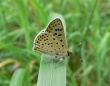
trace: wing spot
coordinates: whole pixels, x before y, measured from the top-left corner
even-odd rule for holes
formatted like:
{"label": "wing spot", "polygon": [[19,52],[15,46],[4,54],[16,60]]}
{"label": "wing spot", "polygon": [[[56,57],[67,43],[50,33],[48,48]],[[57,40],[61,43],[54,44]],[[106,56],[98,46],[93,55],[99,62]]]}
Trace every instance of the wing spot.
{"label": "wing spot", "polygon": [[60,36],[62,36],[62,34],[57,35]]}
{"label": "wing spot", "polygon": [[55,43],[58,44],[58,43],[59,42]]}
{"label": "wing spot", "polygon": [[54,33],[54,35],[57,35],[57,33]]}
{"label": "wing spot", "polygon": [[36,48],[33,49],[36,50]]}
{"label": "wing spot", "polygon": [[64,40],[59,40],[62,42]]}
{"label": "wing spot", "polygon": [[55,40],[55,38],[52,39]]}
{"label": "wing spot", "polygon": [[64,47],[64,45],[61,46]]}
{"label": "wing spot", "polygon": [[51,47],[53,47],[52,45]]}
{"label": "wing spot", "polygon": [[57,31],[57,29],[54,30]]}

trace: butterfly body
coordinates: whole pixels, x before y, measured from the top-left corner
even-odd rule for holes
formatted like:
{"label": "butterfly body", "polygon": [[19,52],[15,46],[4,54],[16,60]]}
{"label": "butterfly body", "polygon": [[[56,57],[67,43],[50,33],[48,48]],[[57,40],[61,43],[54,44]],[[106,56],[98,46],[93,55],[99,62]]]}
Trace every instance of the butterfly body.
{"label": "butterfly body", "polygon": [[46,27],[47,28],[39,32],[39,34],[35,37],[34,41],[34,45],[33,49],[38,51],[44,54],[46,54],[54,56],[56,56],[54,57],[60,59],[61,58],[65,59],[66,56],[70,56],[70,54],[72,53],[68,52],[68,48],[65,35],[64,33],[64,29],[62,28],[64,28],[62,22],[59,18],[57,18],[55,19],[49,23],[50,24]]}

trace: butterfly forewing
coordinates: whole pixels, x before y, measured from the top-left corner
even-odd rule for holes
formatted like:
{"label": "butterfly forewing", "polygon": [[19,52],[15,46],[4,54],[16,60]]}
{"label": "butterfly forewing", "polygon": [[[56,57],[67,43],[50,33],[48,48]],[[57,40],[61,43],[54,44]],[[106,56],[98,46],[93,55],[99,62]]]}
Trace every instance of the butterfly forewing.
{"label": "butterfly forewing", "polygon": [[62,46],[58,40],[52,33],[44,32],[39,32],[41,33],[37,35],[34,41],[34,50],[38,50],[40,52],[45,54],[54,55],[54,56],[58,53],[64,53],[64,50]]}
{"label": "butterfly forewing", "polygon": [[45,31],[49,33],[52,33],[57,39],[60,43],[61,45],[61,47],[63,47],[66,54],[68,47],[66,42],[66,38],[64,32],[64,28],[62,23],[60,19],[57,18],[55,19],[51,22],[50,23],[47,27],[47,29]]}

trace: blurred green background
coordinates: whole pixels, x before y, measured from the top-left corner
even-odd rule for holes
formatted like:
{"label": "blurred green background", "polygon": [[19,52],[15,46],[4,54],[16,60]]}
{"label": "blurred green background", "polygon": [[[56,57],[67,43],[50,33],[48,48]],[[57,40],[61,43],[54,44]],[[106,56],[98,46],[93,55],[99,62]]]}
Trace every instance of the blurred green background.
{"label": "blurred green background", "polygon": [[[40,53],[32,51],[33,44],[33,40],[40,30],[44,29],[48,23],[48,18],[49,16],[52,12],[59,13],[64,17],[66,24],[66,33],[67,41],[69,46],[69,50],[75,53],[76,55],[75,57],[74,53],[68,60],[67,71],[67,86],[110,86],[110,66],[109,68],[110,62],[110,0],[0,0],[0,86],[7,86],[10,82],[13,72],[18,68],[24,68],[28,71],[26,77],[27,77],[23,82],[24,84],[28,82],[31,86],[34,86],[36,83],[38,75],[40,59]],[[84,62],[80,62],[76,57],[76,56],[82,58]],[[75,45],[79,44],[81,41],[82,45],[75,47]]]}

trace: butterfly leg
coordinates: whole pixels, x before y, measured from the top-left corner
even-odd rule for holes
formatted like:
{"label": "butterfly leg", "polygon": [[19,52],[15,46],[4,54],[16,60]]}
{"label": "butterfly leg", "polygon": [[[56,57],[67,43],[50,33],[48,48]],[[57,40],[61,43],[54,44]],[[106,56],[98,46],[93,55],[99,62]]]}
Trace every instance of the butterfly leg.
{"label": "butterfly leg", "polygon": [[56,64],[55,69],[56,69],[59,64],[65,59],[61,58],[60,58],[58,63]]}

